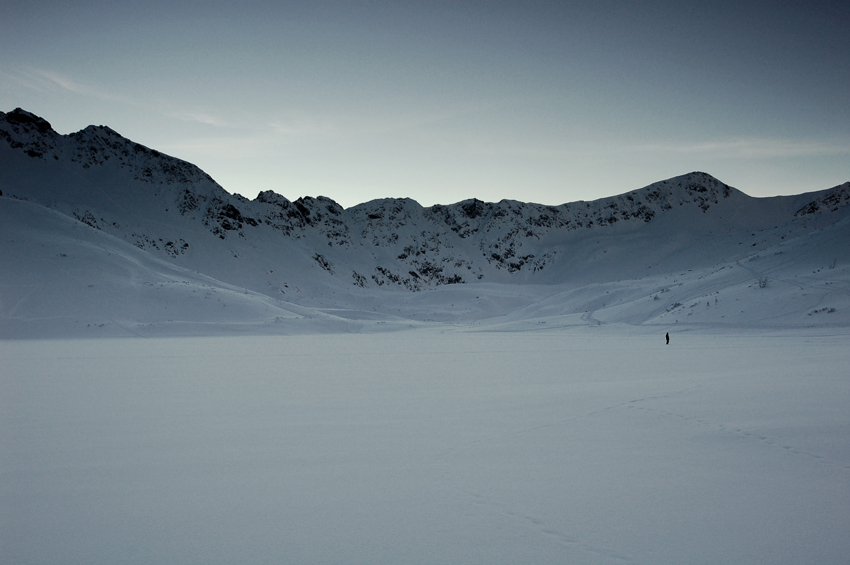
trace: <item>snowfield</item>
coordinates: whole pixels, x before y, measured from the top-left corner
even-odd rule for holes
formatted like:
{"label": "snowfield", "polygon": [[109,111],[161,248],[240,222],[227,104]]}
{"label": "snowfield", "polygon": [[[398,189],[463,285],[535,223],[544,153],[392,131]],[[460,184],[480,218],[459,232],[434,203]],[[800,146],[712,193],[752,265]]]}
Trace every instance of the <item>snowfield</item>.
{"label": "snowfield", "polygon": [[850,563],[850,384],[848,330],[745,331],[673,331],[667,347],[663,332],[616,324],[555,330],[495,331],[490,327],[427,327],[392,333],[190,338],[0,341],[0,554],[6,563],[611,563]]}
{"label": "snowfield", "polygon": [[600,200],[559,205],[469,200],[426,208],[409,199],[382,199],[345,209],[326,197],[289,199],[268,190],[252,201],[229,193],[196,166],[132,142],[103,125],[61,136],[43,119],[20,109],[0,114],[0,563],[4,564],[503,564],[850,564],[850,183],[793,196],[755,199],[705,173],[693,172]]}

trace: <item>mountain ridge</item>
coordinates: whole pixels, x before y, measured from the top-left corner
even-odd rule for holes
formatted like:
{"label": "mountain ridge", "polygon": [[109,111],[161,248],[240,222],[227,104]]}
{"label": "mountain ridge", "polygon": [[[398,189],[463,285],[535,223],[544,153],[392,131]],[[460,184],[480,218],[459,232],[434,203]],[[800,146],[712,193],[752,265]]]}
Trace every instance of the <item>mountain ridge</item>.
{"label": "mountain ridge", "polygon": [[275,299],[324,300],[337,293],[396,290],[419,291],[460,284],[583,285],[640,279],[674,271],[704,269],[745,259],[841,223],[850,211],[850,182],[832,188],[791,196],[754,198],[705,173],[693,172],[610,197],[555,206],[507,200],[491,203],[473,199],[425,208],[409,198],[376,199],[345,209],[330,198],[302,196],[294,201],[272,191],[261,192],[254,200],[230,194],[197,166],[128,140],[107,126],[91,126],[64,136],[54,131],[47,120],[21,109],[0,114],[0,189],[5,198],[25,200],[55,211],[172,264]]}

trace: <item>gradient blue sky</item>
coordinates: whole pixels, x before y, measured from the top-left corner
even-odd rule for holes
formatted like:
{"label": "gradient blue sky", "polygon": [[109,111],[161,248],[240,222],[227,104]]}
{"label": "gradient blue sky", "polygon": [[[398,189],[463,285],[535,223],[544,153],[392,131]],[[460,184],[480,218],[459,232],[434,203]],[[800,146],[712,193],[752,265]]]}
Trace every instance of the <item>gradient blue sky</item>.
{"label": "gradient blue sky", "polygon": [[93,124],[106,124],[130,139],[199,165],[226,189],[252,198],[261,190],[273,190],[289,198],[326,195],[346,207],[380,197],[411,197],[425,206],[471,198],[494,201],[506,198],[552,204],[610,196],[693,170],[705,171],[752,195],[763,196],[820,190],[850,179],[850,2],[620,2],[480,2],[183,2],[54,2],[0,0],[0,109],[7,111],[19,106],[45,118],[62,134]]}

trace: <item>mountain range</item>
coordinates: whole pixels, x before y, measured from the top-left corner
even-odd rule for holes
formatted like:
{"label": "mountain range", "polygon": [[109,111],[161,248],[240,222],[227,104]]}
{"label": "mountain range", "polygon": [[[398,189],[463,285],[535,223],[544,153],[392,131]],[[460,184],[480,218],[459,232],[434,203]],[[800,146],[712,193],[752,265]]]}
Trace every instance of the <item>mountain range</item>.
{"label": "mountain range", "polygon": [[655,331],[672,326],[825,327],[850,325],[850,182],[802,195],[754,198],[703,172],[688,173],[604,199],[552,206],[508,200],[492,204],[475,199],[424,208],[411,199],[379,199],[344,209],[328,197],[301,197],[294,201],[269,190],[251,200],[229,193],[198,167],[127,139],[106,126],[91,126],[70,135],[58,134],[46,120],[20,108],[0,115],[0,338],[18,337],[385,330],[428,324],[470,324],[489,328],[628,323]]}

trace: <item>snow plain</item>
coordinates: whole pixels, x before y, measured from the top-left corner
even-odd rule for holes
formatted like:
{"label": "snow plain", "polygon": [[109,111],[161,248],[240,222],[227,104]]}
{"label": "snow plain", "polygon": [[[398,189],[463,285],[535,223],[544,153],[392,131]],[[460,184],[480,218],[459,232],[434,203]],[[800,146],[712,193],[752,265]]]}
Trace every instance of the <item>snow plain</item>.
{"label": "snow plain", "polygon": [[646,563],[850,563],[850,394],[848,332],[844,327],[773,331],[739,329],[674,331],[667,347],[662,330],[618,324],[518,331],[497,325],[423,325],[407,332],[187,338],[0,341],[0,554],[4,563]]}
{"label": "snow plain", "polygon": [[[494,208],[474,200],[441,209],[441,220],[407,199],[375,201],[345,212],[328,200],[285,201],[279,194],[251,202],[233,197],[197,168],[126,140],[107,128],[89,128],[72,136],[58,136],[47,123],[17,112],[0,138],[0,262],[0,563],[10,563],[393,563],[573,563],[583,564],[850,563],[850,216],[850,184],[793,197],[753,199],[702,173],[692,173],[614,197],[561,210],[583,230],[549,231],[552,210],[505,201]],[[464,284],[406,286],[365,272],[426,279],[437,265],[465,270]],[[548,258],[511,275],[502,259],[523,246],[523,259]]]}

